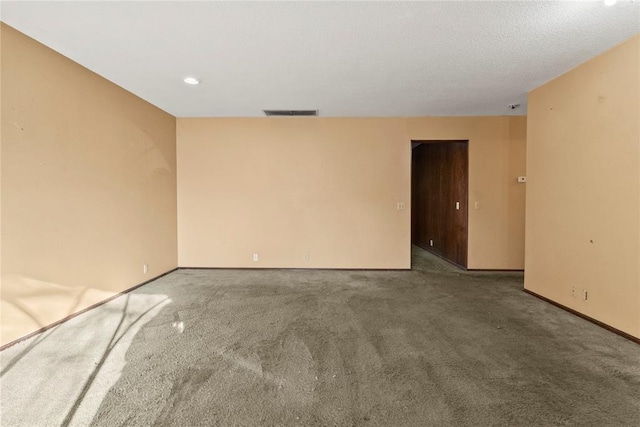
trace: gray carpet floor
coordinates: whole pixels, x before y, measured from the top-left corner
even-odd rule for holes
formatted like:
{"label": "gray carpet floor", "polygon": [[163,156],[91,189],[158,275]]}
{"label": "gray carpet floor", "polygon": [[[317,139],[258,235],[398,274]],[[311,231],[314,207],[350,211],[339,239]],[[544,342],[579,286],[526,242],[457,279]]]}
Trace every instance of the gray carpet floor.
{"label": "gray carpet floor", "polygon": [[464,273],[419,249],[414,249],[413,271],[245,270],[179,270],[0,353],[1,426],[147,426],[271,425],[352,426],[640,426],[640,346],[522,292],[522,273]]}

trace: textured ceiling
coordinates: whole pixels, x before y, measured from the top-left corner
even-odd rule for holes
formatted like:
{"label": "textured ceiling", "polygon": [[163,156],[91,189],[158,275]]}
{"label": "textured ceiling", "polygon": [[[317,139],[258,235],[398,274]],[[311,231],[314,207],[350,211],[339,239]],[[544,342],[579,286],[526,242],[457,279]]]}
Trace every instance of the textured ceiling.
{"label": "textured ceiling", "polygon": [[[614,7],[606,7],[602,1],[584,2],[354,2],[257,2],[19,2],[1,1],[1,20],[36,39],[175,116],[261,116],[263,109],[320,109],[320,116],[399,116],[525,114],[527,92],[537,86],[640,32],[640,1],[620,1]],[[187,86],[181,78],[193,74],[203,81],[198,87]],[[524,107],[511,112],[506,106],[518,102]]]}

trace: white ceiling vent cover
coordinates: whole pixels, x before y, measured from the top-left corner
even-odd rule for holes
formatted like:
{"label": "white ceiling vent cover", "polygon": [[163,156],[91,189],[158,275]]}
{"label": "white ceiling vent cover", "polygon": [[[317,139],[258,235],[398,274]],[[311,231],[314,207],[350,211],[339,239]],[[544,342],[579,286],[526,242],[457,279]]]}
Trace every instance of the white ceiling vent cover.
{"label": "white ceiling vent cover", "polygon": [[266,116],[318,116],[318,110],[263,110]]}

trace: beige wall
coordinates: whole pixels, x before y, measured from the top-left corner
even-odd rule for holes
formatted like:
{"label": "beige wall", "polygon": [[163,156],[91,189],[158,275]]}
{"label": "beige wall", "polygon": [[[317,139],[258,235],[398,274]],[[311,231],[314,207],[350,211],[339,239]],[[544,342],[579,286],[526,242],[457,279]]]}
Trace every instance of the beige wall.
{"label": "beige wall", "polygon": [[[277,118],[273,119],[178,119],[177,132],[178,158],[178,225],[180,266],[387,268],[410,268],[410,143],[404,139],[404,121],[391,119],[347,119]],[[408,209],[397,211],[396,202],[405,202]],[[259,254],[259,262],[251,261],[254,252]],[[303,253],[309,253],[309,262],[303,260]]]}
{"label": "beige wall", "polygon": [[[1,321],[3,314],[3,305],[1,301],[2,281],[2,243],[1,239],[2,233],[2,199],[1,195],[2,189],[2,133],[0,130],[0,346],[2,342],[2,333]],[[2,50],[2,30],[0,22],[0,101],[2,95]],[[1,100],[0,102],[0,127],[2,123],[2,105]]]}
{"label": "beige wall", "polygon": [[[175,143],[175,118],[18,32],[3,24],[1,40],[2,66],[1,70],[2,142],[1,164],[2,248],[2,303],[1,342],[6,343],[177,266]],[[143,274],[144,263],[149,264],[149,273]]]}
{"label": "beige wall", "polygon": [[[527,166],[528,172],[525,287],[530,290],[639,338],[640,335],[640,36],[635,38],[591,60],[533,91],[529,95]],[[581,300],[582,290],[588,290],[588,301]],[[571,286],[576,287],[576,297],[571,296]]]}
{"label": "beige wall", "polygon": [[[413,118],[407,119],[408,129],[408,139],[417,140],[424,139],[441,140],[469,139],[469,184],[468,269],[522,269],[524,265],[525,202],[526,184],[518,184],[517,176],[526,176],[526,116],[504,117],[483,117]],[[479,208],[474,209],[477,201]]]}
{"label": "beige wall", "polygon": [[[469,139],[470,155],[469,269],[519,269],[523,268],[525,187],[516,183],[517,175],[525,175],[525,153],[526,119],[522,117],[462,117],[456,118],[351,118],[177,119],[179,265],[185,267],[410,268],[410,140],[415,139]],[[396,202],[406,202],[406,211],[397,211]],[[252,262],[252,253],[259,253],[259,262]],[[473,209],[474,201],[480,201],[480,210]]]}

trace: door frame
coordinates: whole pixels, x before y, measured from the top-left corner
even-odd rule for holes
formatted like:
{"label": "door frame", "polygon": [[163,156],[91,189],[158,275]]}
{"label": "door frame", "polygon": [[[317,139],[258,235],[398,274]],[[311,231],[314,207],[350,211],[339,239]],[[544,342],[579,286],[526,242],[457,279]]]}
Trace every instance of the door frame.
{"label": "door frame", "polygon": [[[468,270],[469,250],[469,213],[470,209],[469,200],[470,174],[469,175],[470,166],[469,145],[470,139],[453,139],[449,140],[441,139],[413,139],[409,141],[411,145],[410,188],[411,203],[410,222],[410,249],[412,250],[414,244],[413,240],[414,226],[414,173],[414,166],[413,162],[414,158],[413,149],[423,144],[466,143],[466,190],[465,194],[466,198],[465,203],[466,207],[465,218],[466,245],[465,250],[466,253],[465,260],[466,265],[461,265],[435,252],[421,246],[415,245],[451,264],[466,271]],[[413,260],[411,267],[413,269]]]}

